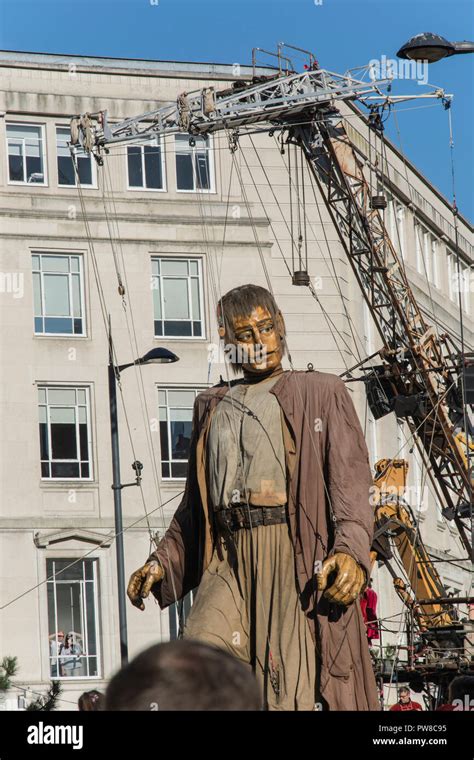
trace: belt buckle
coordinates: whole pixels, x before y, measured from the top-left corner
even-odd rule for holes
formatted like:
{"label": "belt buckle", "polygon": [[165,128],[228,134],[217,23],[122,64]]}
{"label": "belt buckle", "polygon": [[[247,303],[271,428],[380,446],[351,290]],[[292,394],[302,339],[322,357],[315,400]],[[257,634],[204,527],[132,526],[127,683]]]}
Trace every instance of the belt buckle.
{"label": "belt buckle", "polygon": [[243,527],[242,522],[243,522],[241,513],[239,515],[239,509],[238,505],[230,503],[228,508],[225,510],[227,519],[227,524],[229,529],[233,532]]}

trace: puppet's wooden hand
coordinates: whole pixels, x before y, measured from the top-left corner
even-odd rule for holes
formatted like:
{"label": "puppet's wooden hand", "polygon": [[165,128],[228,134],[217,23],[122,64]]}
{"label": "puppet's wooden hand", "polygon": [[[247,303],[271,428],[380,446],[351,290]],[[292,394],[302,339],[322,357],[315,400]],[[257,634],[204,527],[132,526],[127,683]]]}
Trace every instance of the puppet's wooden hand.
{"label": "puppet's wooden hand", "polygon": [[[358,597],[366,581],[364,569],[349,555],[341,552],[338,552],[323,562],[322,571],[316,575],[318,588],[321,592],[325,590],[324,597],[330,601],[342,605],[347,606],[353,603]],[[329,575],[335,572],[336,576],[331,586],[327,588]]]}
{"label": "puppet's wooden hand", "polygon": [[147,598],[152,587],[156,583],[162,580],[164,576],[164,571],[161,565],[156,561],[150,561],[136,571],[131,575],[127,589],[127,594],[132,604],[142,610],[146,609],[142,599]]}

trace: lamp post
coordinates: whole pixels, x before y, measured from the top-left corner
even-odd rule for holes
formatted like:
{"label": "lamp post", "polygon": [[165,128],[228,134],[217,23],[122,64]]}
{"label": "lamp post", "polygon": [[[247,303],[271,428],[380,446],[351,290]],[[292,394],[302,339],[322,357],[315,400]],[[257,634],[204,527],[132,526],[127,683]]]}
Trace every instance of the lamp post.
{"label": "lamp post", "polygon": [[409,39],[397,52],[397,56],[403,59],[408,59],[418,61],[425,61],[432,63],[453,55],[470,53],[474,52],[474,42],[467,41],[455,42],[451,42],[439,35],[428,32],[424,32]]}
{"label": "lamp post", "polygon": [[134,462],[132,466],[136,472],[136,482],[121,484],[120,466],[116,382],[120,377],[120,372],[132,366],[156,363],[169,363],[178,361],[179,357],[165,348],[154,348],[144,356],[130,363],[116,366],[113,360],[113,348],[109,323],[109,353],[108,376],[109,402],[111,434],[113,484],[115,533],[119,614],[120,648],[122,666],[128,662],[128,644],[125,581],[123,531],[121,489],[127,486],[140,485],[142,466],[140,462]]}

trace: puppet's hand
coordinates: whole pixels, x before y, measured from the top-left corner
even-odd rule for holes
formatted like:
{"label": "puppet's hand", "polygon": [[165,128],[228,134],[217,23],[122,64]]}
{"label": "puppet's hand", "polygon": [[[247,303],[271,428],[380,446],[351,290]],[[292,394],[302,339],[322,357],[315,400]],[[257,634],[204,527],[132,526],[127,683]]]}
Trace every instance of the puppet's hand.
{"label": "puppet's hand", "polygon": [[127,589],[127,594],[132,604],[142,610],[146,609],[142,600],[147,598],[152,587],[156,583],[162,580],[164,576],[164,571],[161,565],[156,561],[150,561],[136,571],[131,575]]}
{"label": "puppet's hand", "polygon": [[[317,574],[317,584],[320,591],[326,590],[324,595],[329,601],[346,606],[352,604],[359,595],[366,580],[364,571],[360,565],[348,554],[337,552],[331,557],[325,560],[323,563],[321,572]],[[329,574],[336,572],[336,576],[332,585],[327,588]]]}

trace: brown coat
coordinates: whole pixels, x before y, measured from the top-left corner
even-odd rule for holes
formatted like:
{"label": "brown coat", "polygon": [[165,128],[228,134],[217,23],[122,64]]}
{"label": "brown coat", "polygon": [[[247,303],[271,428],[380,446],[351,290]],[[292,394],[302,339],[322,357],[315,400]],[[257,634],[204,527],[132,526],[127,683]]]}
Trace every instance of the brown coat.
{"label": "brown coat", "polygon": [[[353,403],[343,381],[335,375],[313,371],[288,371],[283,373],[270,390],[278,400],[281,410],[287,469],[289,523],[295,554],[295,565],[301,603],[309,622],[318,653],[319,692],[330,710],[378,710],[379,706],[364,624],[359,603],[346,608],[328,603],[315,586],[315,564],[337,551],[348,553],[362,565],[370,577],[370,551],[373,529],[373,510],[369,502],[369,489],[373,482],[370,471],[367,448]],[[166,577],[152,590],[163,609],[197,586],[214,550],[215,533],[207,500],[206,467],[205,456],[207,435],[213,410],[228,390],[228,385],[224,383],[201,392],[195,402],[188,474],[184,496],[156,553],[165,567]]]}

